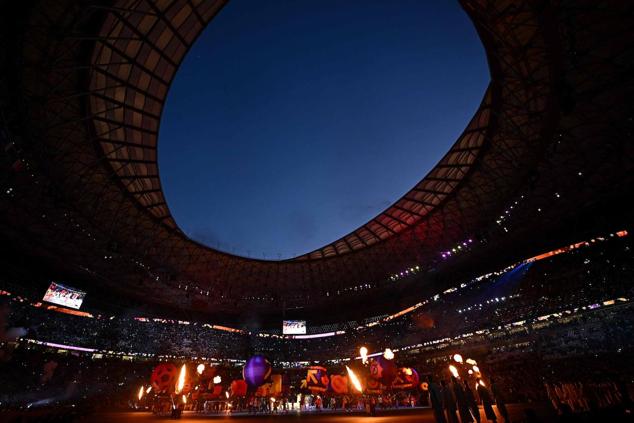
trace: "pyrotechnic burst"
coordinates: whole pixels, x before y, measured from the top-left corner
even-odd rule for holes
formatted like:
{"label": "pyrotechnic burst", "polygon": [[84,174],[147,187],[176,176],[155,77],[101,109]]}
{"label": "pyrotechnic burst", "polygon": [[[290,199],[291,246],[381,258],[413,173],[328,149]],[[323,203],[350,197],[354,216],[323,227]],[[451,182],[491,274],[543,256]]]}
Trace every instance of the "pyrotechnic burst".
{"label": "pyrotechnic burst", "polygon": [[178,380],[176,385],[176,389],[175,390],[177,394],[181,392],[183,389],[185,383],[186,373],[186,366],[184,363],[181,368]]}
{"label": "pyrotechnic burst", "polygon": [[459,375],[458,371],[456,367],[452,365],[449,365],[449,369],[453,376],[457,378],[459,377]]}
{"label": "pyrotechnic burst", "polygon": [[347,366],[346,365],[346,369],[350,380],[352,384],[357,391],[361,393],[363,390],[361,383],[355,373]]}

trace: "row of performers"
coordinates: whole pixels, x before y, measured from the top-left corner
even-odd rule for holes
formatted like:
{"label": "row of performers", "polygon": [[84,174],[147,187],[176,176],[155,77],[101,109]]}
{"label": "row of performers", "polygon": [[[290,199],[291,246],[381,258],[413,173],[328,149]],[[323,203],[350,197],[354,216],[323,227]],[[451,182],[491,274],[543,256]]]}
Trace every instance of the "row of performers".
{"label": "row of performers", "polygon": [[[193,375],[186,374],[182,387],[178,388],[179,370],[173,363],[162,363],[155,367],[151,377],[151,386],[155,393],[176,394],[192,394],[193,398],[202,395],[205,399],[240,397],[251,395],[266,397],[289,393],[290,383],[286,375],[272,373],[272,367],[266,358],[259,354],[250,358],[244,366],[242,379],[234,380],[227,384],[220,383],[221,379],[217,372],[217,367],[207,367]],[[306,369],[306,375],[297,388],[303,393],[317,393],[330,392],[336,394],[377,394],[390,389],[416,389],[427,390],[426,383],[420,383],[418,373],[415,369],[406,367],[398,368],[394,361],[379,357],[363,367],[355,370],[347,369],[347,373],[329,374],[327,368],[320,366],[311,366]]]}

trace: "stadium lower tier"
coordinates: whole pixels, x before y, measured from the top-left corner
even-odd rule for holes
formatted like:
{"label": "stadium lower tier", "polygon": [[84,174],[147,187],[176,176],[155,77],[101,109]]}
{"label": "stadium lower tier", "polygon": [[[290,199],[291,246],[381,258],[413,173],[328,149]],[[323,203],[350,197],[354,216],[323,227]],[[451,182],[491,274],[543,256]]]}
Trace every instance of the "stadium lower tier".
{"label": "stadium lower tier", "polygon": [[[313,339],[290,339],[256,333],[219,330],[200,322],[175,322],[158,318],[137,319],[132,316],[91,317],[61,313],[15,295],[4,295],[2,344],[0,366],[0,401],[3,407],[17,408],[79,403],[99,408],[153,407],[157,397],[150,391],[150,376],[158,364],[173,363],[176,368],[186,365],[190,390],[180,399],[182,408],[208,412],[245,411],[273,412],[277,401],[314,411],[315,407],[343,407],[369,400],[367,386],[362,395],[350,388],[347,394],[336,394],[329,385],[318,391],[310,389],[308,371],[318,365],[324,375],[349,377],[347,368],[363,374],[361,386],[373,377],[369,365],[363,366],[357,356],[360,346],[367,346],[371,362],[379,362],[384,349],[391,348],[397,368],[415,370],[419,380],[409,385],[373,392],[387,406],[428,405],[431,380],[448,381],[453,372],[470,384],[480,379],[487,385],[494,380],[499,395],[509,402],[550,404],[560,412],[583,412],[626,404],[634,383],[634,342],[633,262],[630,240],[622,238],[576,248],[539,260],[529,260],[485,276],[457,282],[457,288],[439,293],[414,311],[369,327],[349,328],[339,335]],[[272,373],[280,376],[280,389],[274,393],[235,395],[231,382],[242,380],[246,359],[258,353],[270,359]],[[202,365],[214,371],[213,383],[198,384],[195,369]],[[478,364],[477,368],[455,360],[455,353]],[[208,393],[201,397],[192,390],[193,385]]]}
{"label": "stadium lower tier", "polygon": [[[460,379],[475,385],[480,378],[487,386],[494,380],[498,394],[507,402],[551,404],[555,411],[567,406],[574,412],[586,412],[592,409],[607,409],[624,403],[634,389],[634,343],[631,339],[634,305],[625,304],[588,311],[528,330],[503,330],[476,337],[438,343],[432,347],[395,352],[396,366],[417,370],[419,384],[374,392],[385,407],[429,406],[429,381],[448,381],[451,377],[450,365],[457,367]],[[186,365],[189,390],[184,390],[186,399],[185,409],[208,413],[235,412],[271,413],[283,405],[297,410],[313,411],[318,407],[339,409],[349,407],[363,412],[363,401],[368,401],[367,390],[361,396],[351,388],[343,396],[329,389],[317,392],[307,388],[307,369],[315,368],[315,363],[301,367],[286,367],[278,363],[273,366],[272,373],[281,375],[281,389],[278,393],[254,391],[244,396],[236,395],[232,382],[243,379],[244,362],[215,362],[192,359],[187,360],[105,355],[100,353],[76,351],[26,342],[18,342],[4,345],[0,373],[0,401],[6,409],[34,408],[77,404],[92,409],[108,411],[130,408],[151,409],[159,399],[150,391],[152,370],[161,363],[174,363],[177,368]],[[341,363],[320,363],[331,378],[335,375],[346,375],[347,365],[359,374],[365,371],[358,359]],[[214,369],[212,380],[198,385],[196,370],[201,364]],[[455,353],[477,363],[478,373],[473,373],[472,366],[454,361]],[[193,385],[207,389],[209,396],[198,396]],[[270,402],[274,399],[282,402],[276,406]]]}
{"label": "stadium lower tier", "polygon": [[5,296],[3,311],[8,329],[6,339],[24,343],[63,346],[80,351],[132,357],[165,357],[244,360],[255,353],[266,355],[272,362],[286,367],[301,366],[313,361],[339,362],[344,359],[357,357],[359,346],[364,345],[372,352],[379,352],[388,347],[396,351],[430,351],[446,345],[504,340],[508,335],[527,336],[549,327],[592,318],[594,310],[605,309],[617,315],[630,316],[630,299],[634,297],[634,259],[629,236],[592,243],[538,260],[527,260],[499,271],[457,282],[455,286],[420,303],[414,311],[369,325],[341,324],[331,336],[305,339],[294,339],[261,332],[221,330],[211,324],[129,316],[79,315],[56,312],[64,309],[54,308],[17,296]]}

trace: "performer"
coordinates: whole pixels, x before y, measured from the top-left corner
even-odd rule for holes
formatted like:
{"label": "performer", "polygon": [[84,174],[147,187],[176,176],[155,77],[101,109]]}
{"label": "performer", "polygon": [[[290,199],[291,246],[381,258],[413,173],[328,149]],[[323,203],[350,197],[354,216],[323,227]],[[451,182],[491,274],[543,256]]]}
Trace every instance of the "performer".
{"label": "performer", "polygon": [[433,410],[435,418],[437,423],[447,423],[443,411],[443,398],[441,388],[433,381],[433,377],[430,375],[428,378],[428,389],[430,400],[431,406]]}
{"label": "performer", "polygon": [[491,393],[482,383],[481,379],[477,379],[477,392],[482,402],[485,413],[486,419],[489,421],[497,422],[497,418],[493,409],[492,405],[494,401],[493,397]]}
{"label": "performer", "polygon": [[510,423],[508,411],[505,405],[505,399],[503,395],[500,391],[497,385],[492,377],[490,378],[491,390],[497,406],[498,410],[503,418],[505,423]]}
{"label": "performer", "polygon": [[474,392],[472,390],[469,385],[468,380],[464,380],[464,391],[469,410],[477,423],[481,423],[481,418],[477,402],[475,396]]}
{"label": "performer", "polygon": [[446,414],[448,423],[458,423],[457,411],[456,404],[456,399],[453,392],[452,386],[444,380],[441,381],[443,396],[443,404]]}
{"label": "performer", "polygon": [[461,422],[462,423],[472,423],[473,419],[469,411],[469,407],[467,401],[466,396],[461,384],[456,377],[452,376],[451,381],[454,395],[456,399]]}
{"label": "performer", "polygon": [[376,406],[377,404],[376,399],[373,395],[370,399],[370,415],[372,416],[376,416]]}

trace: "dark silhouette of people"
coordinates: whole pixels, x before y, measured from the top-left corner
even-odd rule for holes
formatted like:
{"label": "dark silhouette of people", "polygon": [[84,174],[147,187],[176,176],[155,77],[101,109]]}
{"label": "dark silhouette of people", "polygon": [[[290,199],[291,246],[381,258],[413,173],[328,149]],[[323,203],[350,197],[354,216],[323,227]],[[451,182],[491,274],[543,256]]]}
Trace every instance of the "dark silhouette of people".
{"label": "dark silhouette of people", "polygon": [[475,395],[469,384],[468,380],[464,380],[464,392],[466,401],[469,409],[476,422],[479,423],[481,422],[481,418],[478,406]]}
{"label": "dark silhouette of people", "polygon": [[493,396],[489,390],[484,384],[481,379],[477,379],[477,392],[479,397],[482,402],[483,407],[487,421],[497,422],[497,418],[492,406],[494,402]]}
{"label": "dark silhouette of people", "polygon": [[443,397],[441,388],[433,380],[433,376],[428,376],[428,393],[429,391],[430,404],[433,410],[435,419],[437,423],[446,423],[445,416],[443,410]]}
{"label": "dark silhouette of people", "polygon": [[454,395],[456,399],[457,404],[461,422],[462,423],[472,422],[473,419],[469,411],[469,409],[465,394],[462,385],[455,376],[452,376],[451,379]]}
{"label": "dark silhouette of people", "polygon": [[498,411],[503,418],[505,423],[510,423],[509,415],[505,403],[505,397],[500,390],[493,377],[491,377],[490,380],[491,391],[497,406]]}
{"label": "dark silhouette of people", "polygon": [[370,415],[372,416],[376,416],[376,399],[373,395],[370,399],[369,407]]}
{"label": "dark silhouette of people", "polygon": [[572,408],[566,403],[561,401],[558,407],[559,411],[559,422],[564,423],[575,422],[576,420],[575,416],[574,416]]}
{"label": "dark silhouette of people", "polygon": [[527,423],[541,423],[540,419],[538,417],[534,409],[530,408],[528,408],[524,410],[525,420],[523,420]]}
{"label": "dark silhouette of people", "polygon": [[443,400],[443,404],[445,411],[448,423],[458,423],[457,409],[456,404],[456,400],[451,384],[446,382],[445,379],[441,381],[442,386]]}

